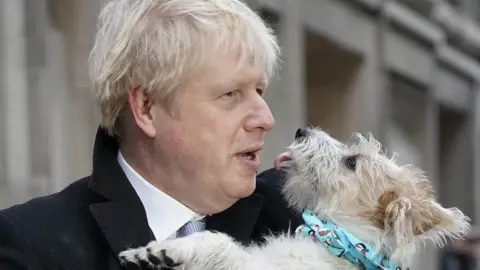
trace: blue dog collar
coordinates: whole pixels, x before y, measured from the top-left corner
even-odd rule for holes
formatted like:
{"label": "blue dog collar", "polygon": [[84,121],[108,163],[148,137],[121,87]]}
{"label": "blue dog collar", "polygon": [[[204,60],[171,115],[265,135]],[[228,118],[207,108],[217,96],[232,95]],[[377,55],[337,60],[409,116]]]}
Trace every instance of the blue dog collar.
{"label": "blue dog collar", "polygon": [[370,270],[384,269],[385,270],[402,270],[400,266],[391,263],[385,255],[374,251],[371,247],[344,229],[325,219],[320,220],[314,213],[309,210],[305,210],[302,215],[305,224],[299,226],[296,230],[296,234],[300,234],[313,237],[317,240],[331,252],[338,257],[343,257],[361,269]]}

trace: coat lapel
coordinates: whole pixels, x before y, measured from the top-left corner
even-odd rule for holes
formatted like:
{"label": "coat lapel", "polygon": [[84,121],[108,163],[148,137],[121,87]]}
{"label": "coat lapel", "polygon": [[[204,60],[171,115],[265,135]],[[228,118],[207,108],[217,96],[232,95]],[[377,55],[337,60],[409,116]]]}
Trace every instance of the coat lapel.
{"label": "coat lapel", "polygon": [[99,227],[109,244],[116,257],[120,252],[130,247],[136,247],[145,245],[152,240],[154,240],[154,236],[148,224],[145,211],[141,202],[117,161],[117,156],[118,146],[116,140],[108,135],[104,129],[100,128],[97,133],[94,149],[93,162],[93,171],[89,187],[97,193],[103,196],[106,200],[102,202],[95,203],[90,205],[90,210]]}
{"label": "coat lapel", "polygon": [[155,239],[153,234],[148,225],[146,218],[139,212],[127,211],[130,207],[127,205],[118,204],[113,202],[107,202],[103,203],[91,204],[90,209],[99,227],[103,233],[110,246],[115,256],[127,249],[146,245],[149,242]]}

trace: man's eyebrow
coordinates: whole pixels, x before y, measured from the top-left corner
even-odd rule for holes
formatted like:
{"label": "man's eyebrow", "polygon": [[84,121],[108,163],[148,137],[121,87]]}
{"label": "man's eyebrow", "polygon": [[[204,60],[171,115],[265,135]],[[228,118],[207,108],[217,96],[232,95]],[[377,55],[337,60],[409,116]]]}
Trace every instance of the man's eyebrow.
{"label": "man's eyebrow", "polygon": [[263,87],[267,87],[269,82],[268,79],[265,78],[261,80],[260,79],[259,84]]}
{"label": "man's eyebrow", "polygon": [[242,88],[248,86],[255,85],[256,87],[259,85],[265,88],[268,84],[268,79],[263,75],[261,76],[250,76],[247,78],[238,78],[226,79],[210,80],[204,83],[202,83],[202,86],[204,86],[215,89],[222,88]]}
{"label": "man's eyebrow", "polygon": [[247,79],[239,80],[237,84],[238,85],[242,86],[251,85],[266,87],[268,83],[268,80],[263,76],[255,78],[253,77]]}

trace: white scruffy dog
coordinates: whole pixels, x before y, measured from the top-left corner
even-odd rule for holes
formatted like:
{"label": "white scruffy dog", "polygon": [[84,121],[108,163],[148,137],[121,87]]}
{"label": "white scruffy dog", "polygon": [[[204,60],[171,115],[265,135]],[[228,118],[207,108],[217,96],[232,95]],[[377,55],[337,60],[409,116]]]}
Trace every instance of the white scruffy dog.
{"label": "white scruffy dog", "polygon": [[304,215],[306,225],[297,229],[295,234],[286,234],[279,237],[268,237],[265,244],[243,247],[224,234],[205,231],[182,238],[151,243],[144,247],[125,251],[120,254],[121,261],[166,269],[209,270],[248,270],[335,269],[407,269],[418,246],[428,239],[441,246],[447,238],[460,238],[470,230],[469,220],[459,209],[442,207],[434,198],[431,185],[422,171],[414,166],[399,166],[382,152],[380,143],[371,136],[364,137],[356,133],[352,141],[345,144],[338,141],[319,129],[298,129],[295,140],[289,147],[289,152],[280,155],[276,162],[276,167],[281,161],[288,173],[288,179],[282,192],[290,205]]}

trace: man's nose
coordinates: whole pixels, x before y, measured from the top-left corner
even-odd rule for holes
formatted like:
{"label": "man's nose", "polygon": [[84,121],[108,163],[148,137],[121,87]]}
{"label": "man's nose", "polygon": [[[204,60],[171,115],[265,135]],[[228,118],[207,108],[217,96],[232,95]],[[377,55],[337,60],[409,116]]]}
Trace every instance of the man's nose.
{"label": "man's nose", "polygon": [[250,130],[261,129],[265,131],[268,131],[273,128],[275,124],[275,120],[269,107],[263,98],[256,107],[253,113],[249,119],[246,126]]}

